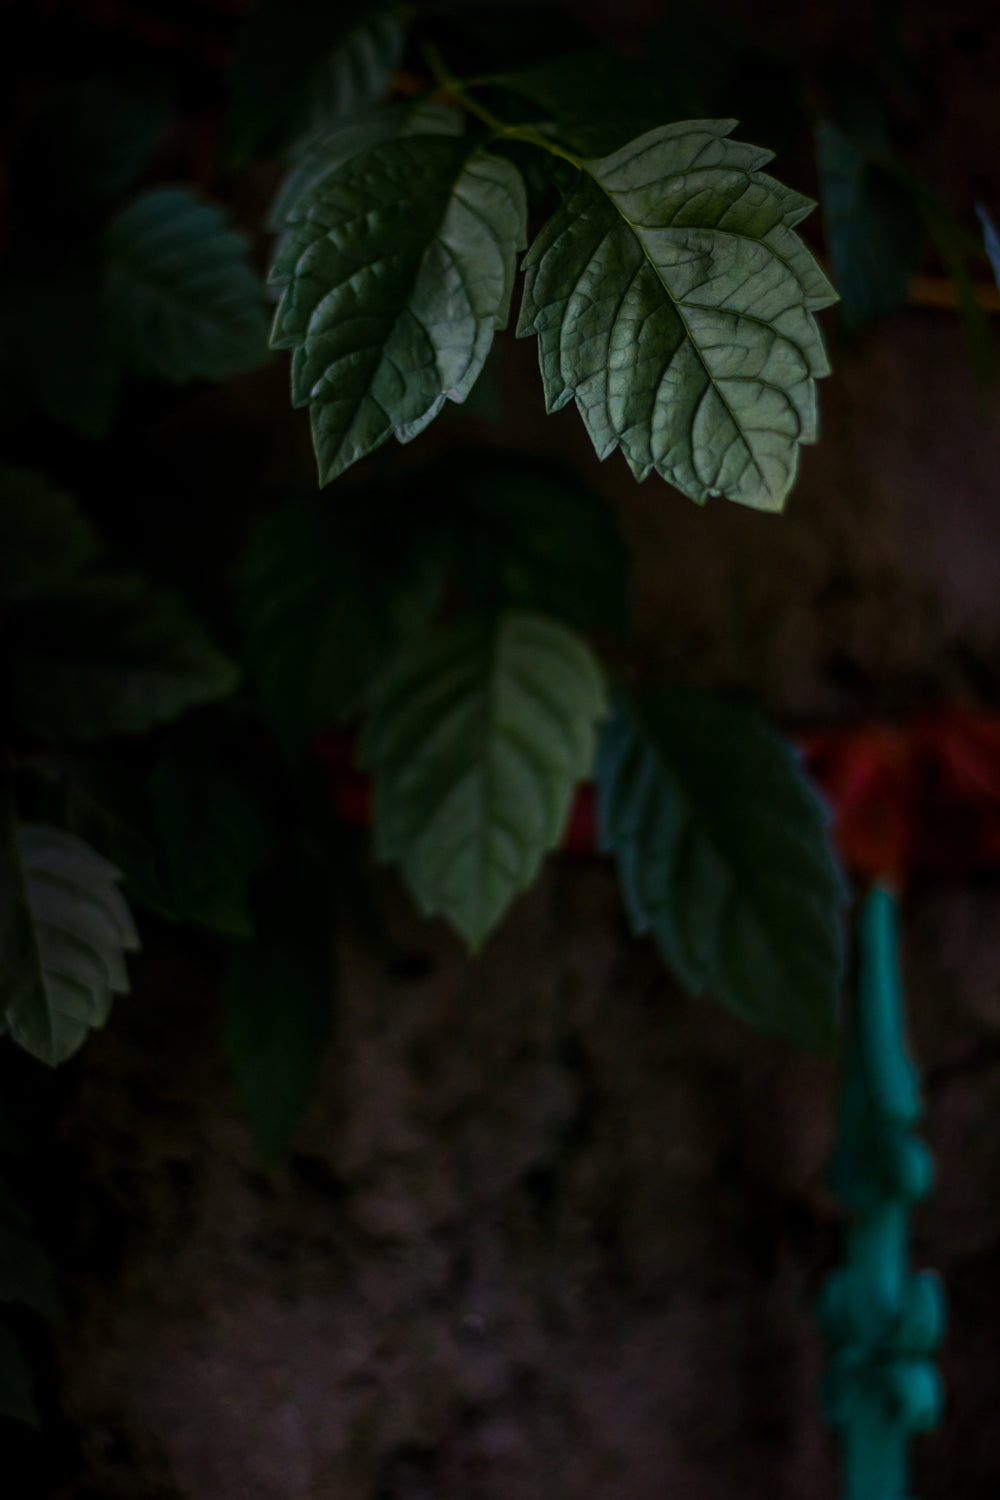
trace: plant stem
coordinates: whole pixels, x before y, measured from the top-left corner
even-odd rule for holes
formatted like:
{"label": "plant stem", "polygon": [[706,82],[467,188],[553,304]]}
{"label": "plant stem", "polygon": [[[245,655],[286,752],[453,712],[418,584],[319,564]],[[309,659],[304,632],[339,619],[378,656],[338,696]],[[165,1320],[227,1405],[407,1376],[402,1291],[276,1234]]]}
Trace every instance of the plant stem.
{"label": "plant stem", "polygon": [[426,42],[422,47],[424,57],[437,85],[490,130],[495,137],[511,140],[518,140],[565,160],[578,169],[583,167],[583,160],[529,125],[505,124],[468,92],[468,83],[453,77],[436,47]]}

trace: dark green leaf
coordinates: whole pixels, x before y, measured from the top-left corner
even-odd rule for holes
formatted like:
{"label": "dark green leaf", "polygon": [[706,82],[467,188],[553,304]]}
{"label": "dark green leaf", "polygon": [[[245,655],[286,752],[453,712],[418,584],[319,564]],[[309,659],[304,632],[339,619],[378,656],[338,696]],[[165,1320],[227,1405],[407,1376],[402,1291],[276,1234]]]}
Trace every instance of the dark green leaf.
{"label": "dark green leaf", "polygon": [[121,372],[108,315],[103,282],[98,268],[84,262],[55,272],[47,277],[21,277],[8,283],[4,321],[26,393],[49,419],[94,442],[107,437],[115,413]]}
{"label": "dark green leaf", "polygon": [[287,145],[307,122],[312,88],[335,48],[372,8],[367,0],[340,0],[335,5],[328,0],[261,0],[240,33],[231,74],[230,164],[241,167],[257,156],[272,154]]}
{"label": "dark green leaf", "polygon": [[750,711],[691,691],[650,691],[618,705],[605,731],[597,764],[601,846],[615,853],[627,909],[636,932],[651,931],[669,965],[692,992],[708,990],[749,1021],[807,1046],[826,1049],[832,1041],[842,962],[839,916],[844,894],[829,844],[826,815],[788,747]]}
{"label": "dark green leaf", "polygon": [[526,206],[522,181],[514,166],[464,140],[423,134],[390,140],[368,148],[326,176],[295,205],[277,276],[287,280],[277,312],[272,343],[293,350],[292,379],[294,404],[309,405],[322,485],[393,436],[405,443],[425,428],[448,400],[464,401],[483,366],[496,330],[507,322],[517,251],[524,243]]}
{"label": "dark green leaf", "polygon": [[59,1310],[52,1277],[52,1267],[50,1259],[30,1229],[19,1224],[10,1222],[7,1215],[3,1214],[0,1224],[0,1303],[17,1303],[30,1309],[45,1319],[56,1320]]}
{"label": "dark green leaf", "polygon": [[241,778],[239,766],[221,767],[205,756],[198,744],[168,746],[159,757],[150,776],[150,793],[155,815],[163,873],[171,914],[181,920],[196,922],[228,936],[249,937],[254,932],[248,897],[251,878],[265,863],[270,851],[269,829],[256,802]]}
{"label": "dark green leaf", "polygon": [[558,125],[560,136],[575,150],[594,155],[614,150],[676,112],[668,100],[664,78],[653,67],[632,61],[615,52],[606,50],[565,55],[498,78],[499,83],[536,104]]}
{"label": "dark green leaf", "polygon": [[772,153],[726,139],[733,121],[699,121],[658,128],[607,158],[583,161],[578,187],[529,250],[519,334],[539,334],[539,356],[549,411],[575,400],[601,459],[620,446],[637,479],[655,471],[699,503],[718,495],[764,510],[780,510],[796,476],[800,444],[815,441],[817,428],[815,379],[829,370],[814,311],[835,301],[833,290],[794,228],[813,205],[759,170]]}
{"label": "dark green leaf", "polygon": [[331,932],[332,907],[325,873],[306,860],[290,854],[259,886],[255,904],[256,938],[231,945],[227,987],[226,1046],[236,1074],[240,1097],[263,1155],[273,1160],[286,1148],[317,1085],[328,1033],[335,981]]}
{"label": "dark green leaf", "polygon": [[70,495],[51,484],[43,475],[28,469],[0,467],[0,600],[9,603],[27,599],[72,577],[97,551],[98,543],[96,534]]}
{"label": "dark green leaf", "polygon": [[449,492],[456,496],[455,511],[464,566],[471,571],[473,588],[506,604],[552,616],[578,628],[625,633],[630,615],[629,557],[611,506],[567,471],[532,455],[480,450],[476,460],[462,466],[450,459],[441,476]]}
{"label": "dark green leaf", "polygon": [[921,262],[926,244],[920,208],[903,177],[880,160],[873,160],[849,134],[824,120],[815,129],[825,229],[834,280],[841,298],[841,313],[848,328],[858,329],[906,302],[910,278]]}
{"label": "dark green leaf", "polygon": [[381,521],[379,512],[330,505],[328,498],[311,496],[293,500],[262,525],[244,565],[244,588],[248,667],[263,711],[283,747],[294,757],[318,731],[358,716],[372,674],[403,635],[425,615],[433,601],[437,575],[430,550],[433,539],[392,515]]}
{"label": "dark green leaf", "polygon": [[443,913],[472,947],[478,947],[499,921],[513,898],[531,883],[546,852],[559,843],[576,783],[590,771],[597,723],[604,709],[603,675],[583,642],[560,625],[514,610],[491,621],[473,620],[412,641],[374,687],[372,709],[363,734],[359,759],[374,772],[375,843],[379,859],[397,861],[422,911]]}
{"label": "dark green leaf", "polygon": [[264,291],[248,261],[244,238],[227,227],[222,211],[185,188],[159,188],[139,196],[114,217],[105,233],[108,307],[121,351],[133,370],[179,384],[193,380],[219,380],[262,364],[267,356],[267,324]]}
{"label": "dark green leaf", "polygon": [[202,630],[173,597],[148,587],[141,579],[130,576],[84,578],[22,608],[10,625],[12,703],[17,719],[28,731],[45,737],[90,740],[114,734],[138,733],[158,722],[171,720],[196,704],[223,697],[234,688],[238,675],[233,664],[214,647]]}
{"label": "dark green leaf", "polygon": [[104,748],[98,753],[75,752],[34,756],[23,769],[32,782],[32,805],[36,820],[60,827],[82,839],[122,872],[123,887],[130,901],[136,901],[162,916],[175,917],[155,844],[155,817],[147,795],[147,780],[127,759]]}
{"label": "dark green leaf", "polygon": [[0,950],[2,957],[3,1027],[20,1046],[40,1060],[54,1066],[76,1052],[90,1028],[105,1025],[114,995],[129,991],[124,954],[139,947],[132,917],[116,886],[120,873],[74,835],[38,824],[16,825],[8,792],[0,832]]}
{"label": "dark green leaf", "polygon": [[0,1415],[17,1421],[36,1429],[41,1425],[34,1397],[34,1378],[25,1360],[15,1336],[5,1323],[0,1322]]}
{"label": "dark green leaf", "polygon": [[19,140],[12,171],[12,191],[17,219],[35,228],[40,220],[47,224],[115,196],[131,183],[170,123],[171,112],[167,91],[157,80],[97,76],[78,82],[50,101],[31,119]]}
{"label": "dark green leaf", "polygon": [[397,16],[387,10],[374,14],[351,29],[320,68],[311,87],[311,117],[313,128],[323,129],[368,109],[382,100],[388,91],[392,75],[401,61],[405,40],[403,28]]}

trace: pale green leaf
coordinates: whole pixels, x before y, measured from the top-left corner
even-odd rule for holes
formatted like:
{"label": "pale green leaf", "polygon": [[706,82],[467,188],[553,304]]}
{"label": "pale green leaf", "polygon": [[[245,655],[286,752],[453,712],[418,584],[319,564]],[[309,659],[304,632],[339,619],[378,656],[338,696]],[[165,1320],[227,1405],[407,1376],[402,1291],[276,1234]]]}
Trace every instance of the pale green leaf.
{"label": "pale green leaf", "polygon": [[331,932],[332,908],[328,882],[322,870],[303,858],[290,854],[260,884],[254,904],[256,935],[253,941],[234,943],[229,952],[225,1030],[226,1049],[235,1072],[240,1098],[263,1156],[273,1161],[287,1146],[316,1088],[330,1024],[335,982]]}
{"label": "pale green leaf", "polygon": [[839,915],[844,893],[829,843],[826,814],[789,748],[749,710],[689,691],[650,691],[617,706],[603,737],[597,766],[600,843],[616,855],[624,898],[634,930],[652,933],[668,964],[695,994],[706,989],[746,1019],[806,1046],[824,1048],[831,1043],[842,968]]}
{"label": "pale green leaf", "polygon": [[835,301],[835,294],[795,228],[813,205],[760,170],[772,153],[727,139],[733,121],[694,121],[662,127],[603,159],[584,160],[577,188],[537,238],[525,261],[526,285],[518,333],[537,333],[547,407],[554,411],[574,399],[601,459],[619,447],[639,480],[655,471],[699,503],[717,495],[764,510],[780,510],[795,478],[800,445],[817,439],[816,378],[829,372],[815,311]]}
{"label": "pale green leaf", "polygon": [[13,712],[21,726],[42,737],[90,740],[114,734],[138,733],[161,721],[173,720],[190,707],[228,695],[239,677],[233,664],[214,646],[177,600],[132,576],[83,578],[22,607],[11,620],[8,633],[9,668]]}
{"label": "pale green leaf", "polygon": [[41,824],[15,824],[11,801],[6,797],[0,834],[0,951],[3,960],[2,1019],[13,1040],[38,1059],[54,1067],[78,1050],[90,1028],[105,1025],[114,995],[129,989],[124,954],[139,947],[134,923],[117,886],[120,872],[73,835]]}
{"label": "pale green leaf", "polygon": [[422,911],[445,915],[472,947],[477,947],[497,924],[513,898],[533,881],[545,853],[556,845],[563,833],[575,786],[591,769],[597,724],[604,709],[603,676],[584,642],[563,627],[535,615],[512,611],[491,620],[470,620],[413,641],[374,688],[372,708],[361,741],[360,761],[374,773],[375,844],[379,858],[398,863]]}
{"label": "pale green leaf", "polygon": [[[269,223],[274,230],[282,231],[309,207],[305,200],[325,177],[362,152],[378,143],[410,135],[460,135],[462,128],[461,115],[448,105],[425,100],[392,104],[366,115],[318,128],[301,142],[296,151],[293,165],[279,191],[269,215]],[[297,236],[287,235],[279,241],[274,254],[269,280],[272,286],[283,286],[290,280],[295,269]]]}
{"label": "pale green leaf", "polygon": [[29,469],[0,467],[0,600],[11,603],[26,599],[72,577],[92,558],[98,547],[97,535],[71,496],[48,481],[43,475]]}
{"label": "pale green leaf", "polygon": [[293,266],[276,313],[272,344],[293,350],[292,385],[295,405],[309,405],[322,485],[393,436],[405,443],[428,426],[447,400],[464,401],[482,368],[497,329],[507,322],[517,251],[524,244],[526,207],[522,178],[512,164],[464,140],[419,134],[386,141],[362,151],[326,176],[294,206],[279,276]]}
{"label": "pale green leaf", "polygon": [[108,311],[123,355],[137,373],[157,376],[174,384],[195,380],[219,380],[262,364],[267,359],[267,325],[265,292],[247,258],[244,238],[227,227],[222,211],[185,188],[157,188],[137,197],[113,218],[105,233]]}

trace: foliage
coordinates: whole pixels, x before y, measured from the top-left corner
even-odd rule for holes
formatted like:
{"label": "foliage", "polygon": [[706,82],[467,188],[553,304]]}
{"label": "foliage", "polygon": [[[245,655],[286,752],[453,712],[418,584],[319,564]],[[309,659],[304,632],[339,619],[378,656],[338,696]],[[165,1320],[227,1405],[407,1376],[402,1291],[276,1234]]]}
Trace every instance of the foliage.
{"label": "foliage", "polygon": [[[781,120],[770,82],[787,64],[693,13],[653,31],[642,63],[539,26],[529,47],[475,15],[408,15],[358,0],[262,0],[233,38],[225,122],[207,129],[187,90],[144,75],[60,74],[11,98],[12,155],[0,231],[0,804],[0,1014],[9,1037],[49,1065],[69,1057],[127,989],[126,959],[146,918],[193,924],[226,948],[225,1041],[239,1098],[269,1159],[288,1145],[319,1078],[334,986],[332,875],[343,856],[313,752],[324,730],[358,734],[358,765],[372,774],[375,856],[397,866],[417,903],[479,949],[562,839],[579,786],[597,773],[601,844],[614,853],[627,912],[683,983],[792,1041],[828,1048],[835,1033],[842,896],[820,802],[778,734],[742,705],[647,679],[631,633],[632,561],[613,509],[576,468],[516,450],[473,403],[505,359],[503,329],[535,340],[546,410],[575,406],[599,460],[620,451],[636,479],[769,512],[784,508],[804,445],[817,440],[817,381],[829,371],[818,315],[836,299],[803,228],[812,202],[765,171],[782,136],[799,142],[810,111],[829,257],[852,334],[899,303],[929,239],[957,279],[972,338],[986,348],[967,264],[969,238],[902,161],[879,110],[847,108],[795,74]],[[305,494],[292,456],[262,449],[263,477],[247,485],[235,452],[183,473],[166,460],[177,428],[266,400],[268,292],[258,271],[270,249],[271,346],[290,352],[292,403],[309,411],[321,489]],[[0,1348],[0,1402],[28,1419],[16,1341]],[[278,184],[266,221],[251,208],[264,179]],[[412,459],[392,446],[428,434]]]}

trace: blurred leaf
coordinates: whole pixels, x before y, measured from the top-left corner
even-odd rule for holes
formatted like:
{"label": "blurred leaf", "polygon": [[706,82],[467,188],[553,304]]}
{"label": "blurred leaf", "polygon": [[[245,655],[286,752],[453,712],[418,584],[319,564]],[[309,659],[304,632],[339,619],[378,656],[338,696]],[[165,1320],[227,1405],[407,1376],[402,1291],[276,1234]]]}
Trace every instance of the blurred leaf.
{"label": "blurred leaf", "polygon": [[19,1304],[30,1309],[43,1318],[53,1321],[58,1317],[59,1309],[53,1281],[51,1260],[30,1228],[11,1220],[0,1206],[0,1303]]}
{"label": "blurred leaf", "polygon": [[817,437],[815,380],[830,369],[814,312],[835,300],[835,294],[795,228],[813,205],[759,170],[771,153],[727,139],[733,121],[686,122],[652,131],[609,157],[581,162],[580,182],[563,208],[545,225],[525,259],[526,278],[518,334],[537,334],[547,410],[556,411],[574,399],[601,460],[620,447],[637,480],[655,472],[700,504],[718,495],[763,510],[780,511],[796,476],[800,445]]}
{"label": "blurred leaf", "polygon": [[25,1360],[14,1334],[6,1324],[0,1321],[0,1416],[15,1420],[35,1429],[40,1428],[40,1420],[34,1397],[34,1377]]}
{"label": "blurred leaf", "polygon": [[50,420],[93,442],[107,437],[115,414],[121,371],[109,321],[104,286],[99,268],[82,255],[77,263],[44,277],[26,276],[11,279],[6,288],[4,318],[14,363],[28,396]]}
{"label": "blurred leaf", "polygon": [[279,152],[307,123],[309,103],[314,86],[335,49],[376,7],[364,0],[266,0],[260,0],[240,33],[230,77],[229,165],[243,167],[256,158]]}
{"label": "blurred leaf", "polygon": [[234,1068],[241,1101],[263,1156],[273,1161],[286,1149],[316,1088],[328,1035],[335,983],[330,888],[324,871],[303,857],[289,853],[259,884],[254,902],[255,939],[230,945],[225,1030],[226,1050]]}
{"label": "blurred leaf", "polygon": [[45,103],[27,123],[18,138],[12,165],[11,190],[16,221],[29,226],[32,232],[102,204],[130,185],[171,123],[172,112],[167,88],[159,79],[96,76],[75,83]]}
{"label": "blurred leaf", "polygon": [[600,845],[615,854],[625,903],[635,932],[652,932],[667,963],[694,994],[708,990],[746,1020],[810,1048],[825,1050],[832,1044],[843,961],[839,917],[845,894],[829,844],[826,813],[787,745],[750,711],[692,691],[646,691],[618,704],[605,730],[597,763]]}
{"label": "blurred leaf", "polygon": [[535,616],[511,610],[493,620],[470,620],[411,641],[376,683],[359,753],[360,762],[373,772],[375,844],[379,859],[397,862],[422,911],[444,914],[472,948],[479,948],[516,895],[532,882],[547,851],[559,843],[576,785],[591,769],[597,723],[604,709],[603,675],[584,643],[563,627]]}
{"label": "blurred leaf", "polygon": [[243,567],[247,665],[263,712],[283,748],[294,757],[318,731],[358,716],[370,679],[391,649],[431,610],[440,582],[434,562],[434,540],[421,526],[382,509],[334,506],[325,495],[297,498],[269,517],[258,530]]}
{"label": "blurred leaf", "polygon": [[522,180],[510,162],[475,147],[469,140],[422,134],[375,144],[329,173],[294,206],[277,276],[291,274],[276,312],[272,345],[292,349],[293,403],[310,406],[321,485],[327,483],[393,436],[408,442],[431,422],[447,400],[464,401],[482,368],[496,329],[506,323],[515,273],[516,252],[524,245],[526,206]]}
{"label": "blurred leaf", "polygon": [[80,570],[98,550],[98,537],[71,495],[51,484],[43,475],[27,468],[0,467],[0,602],[18,602],[66,581]]}
{"label": "blurred leaf", "polygon": [[114,995],[129,991],[124,954],[140,947],[129,909],[116,887],[120,873],[74,835],[38,824],[16,824],[11,795],[7,786],[0,830],[0,951],[3,1001],[2,1026],[23,1049],[53,1067],[77,1051],[90,1028],[105,1025]]}
{"label": "blurred leaf", "polygon": [[180,920],[196,922],[228,936],[249,937],[253,932],[253,921],[247,900],[252,875],[264,865],[270,853],[270,832],[258,806],[240,774],[240,766],[220,767],[205,754],[204,747],[195,742],[184,745],[168,744],[158,758],[150,777],[150,792],[158,834],[157,840],[171,914]]}
{"label": "blurred leaf", "polygon": [[380,11],[370,16],[348,31],[333,52],[320,68],[310,89],[311,121],[313,129],[321,129],[362,112],[379,103],[387,94],[393,73],[401,61],[405,43],[405,34],[399,18],[389,11]]}
{"label": "blurred leaf", "polygon": [[494,602],[548,615],[583,630],[600,630],[622,635],[627,631],[630,613],[629,555],[617,523],[614,508],[564,467],[534,454],[479,448],[465,460],[452,456],[422,477],[423,488],[430,485],[451,500],[452,521],[456,529],[464,578],[481,602]]}
{"label": "blurred leaf", "polygon": [[925,248],[924,224],[918,201],[902,174],[892,168],[887,145],[881,151],[882,160],[871,157],[849,134],[824,120],[815,128],[825,228],[834,281],[841,298],[841,314],[848,329],[858,329],[905,303],[912,275],[921,264]]}
{"label": "blurred leaf", "polygon": [[969,268],[967,257],[967,244],[965,232],[934,194],[918,185],[920,205],[929,234],[954,285],[967,346],[969,351],[977,384],[982,388],[989,386],[996,376],[996,354],[989,318],[979,301],[974,280]]}
{"label": "blurred leaf", "polygon": [[32,780],[32,806],[37,821],[60,827],[80,838],[121,871],[127,897],[164,917],[175,918],[155,844],[155,816],[147,795],[147,778],[123,757],[104,748],[100,753],[64,752],[35,756],[19,770]]}
{"label": "blurred leaf", "polygon": [[985,207],[980,204],[975,208],[982,225],[985,246],[998,287],[1000,289],[1000,236],[992,219]]}
{"label": "blurred leaf", "polygon": [[561,137],[582,154],[597,156],[611,152],[668,120],[703,119],[718,111],[731,95],[730,83],[737,61],[747,46],[728,20],[705,12],[703,8],[671,5],[668,13],[644,38],[641,58],[626,57],[610,49],[564,53],[514,73],[501,74],[495,81],[536,103],[558,125]]}
{"label": "blurred leaf", "polygon": [[150,588],[142,579],[130,575],[83,578],[21,608],[9,623],[10,677],[14,715],[23,728],[44,738],[90,740],[110,735],[139,733],[159,722],[173,719],[194,705],[225,696],[236,686],[237,670],[172,596]]}
{"label": "blurred leaf", "polygon": [[108,310],[122,354],[133,370],[179,384],[193,380],[218,380],[259,366],[267,359],[267,323],[264,290],[248,261],[245,239],[227,227],[222,211],[185,188],[158,188],[133,200],[113,218],[105,233]]}
{"label": "blurred leaf", "polygon": [[561,136],[573,149],[589,154],[601,154],[617,148],[661,122],[672,111],[665,101],[666,83],[652,65],[635,62],[609,50],[568,54],[497,78],[498,83],[538,105],[557,125]]}

